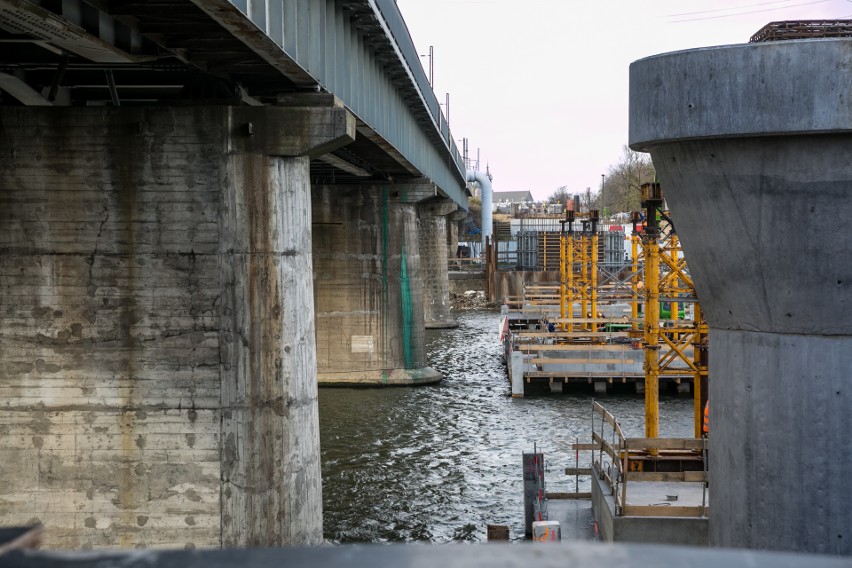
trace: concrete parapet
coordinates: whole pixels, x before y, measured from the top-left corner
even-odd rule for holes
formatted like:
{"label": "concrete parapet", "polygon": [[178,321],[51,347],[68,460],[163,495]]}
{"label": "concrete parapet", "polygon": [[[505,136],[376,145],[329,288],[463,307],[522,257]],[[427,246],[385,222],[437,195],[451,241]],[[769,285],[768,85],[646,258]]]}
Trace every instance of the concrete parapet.
{"label": "concrete parapet", "polygon": [[590,542],[570,542],[566,540],[544,548],[532,543],[498,543],[461,545],[425,545],[393,544],[381,546],[369,545],[354,545],[221,550],[169,551],[81,553],[66,553],[59,557],[48,552],[34,551],[13,556],[9,564],[14,568],[74,568],[95,564],[100,568],[136,568],[140,566],[156,566],[160,568],[199,568],[233,566],[259,567],[272,566],[322,566],[326,568],[389,568],[399,566],[439,566],[447,568],[473,568],[487,566],[528,566],[533,558],[535,568],[645,568],[651,566],[688,566],[694,568],[776,568],[848,568],[847,559],[829,556],[735,550],[722,550],[696,547],[638,544],[605,544]]}
{"label": "concrete parapet", "polygon": [[852,140],[852,106],[849,101],[852,67],[852,39],[821,39],[719,47],[666,54],[638,61],[631,65],[630,147],[651,152],[710,327],[711,545],[852,554],[852,514],[846,505],[846,474],[852,467],[848,381],[852,335],[852,264],[852,237],[846,227],[852,214],[852,163],[848,158]]}

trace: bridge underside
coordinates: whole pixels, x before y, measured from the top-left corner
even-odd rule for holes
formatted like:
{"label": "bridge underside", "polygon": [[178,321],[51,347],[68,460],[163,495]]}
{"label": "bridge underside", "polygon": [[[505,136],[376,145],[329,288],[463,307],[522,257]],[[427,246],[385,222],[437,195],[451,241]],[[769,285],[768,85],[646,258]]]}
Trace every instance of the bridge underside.
{"label": "bridge underside", "polygon": [[[44,522],[49,548],[241,546],[319,543],[323,539],[316,393],[318,376],[373,384],[414,383],[440,378],[426,365],[424,327],[449,325],[447,272],[448,221],[463,193],[441,181],[454,178],[453,169],[427,176],[431,161],[446,167],[450,160],[409,153],[392,140],[391,129],[352,110],[360,104],[331,94],[291,59],[268,54],[250,41],[234,39],[235,12],[229,2],[187,2],[0,0],[0,153],[8,158],[0,169],[0,375],[5,405],[0,414],[0,428],[13,442],[0,451],[0,512],[9,523]],[[358,42],[381,44],[359,2],[317,2],[337,27],[361,25]],[[425,108],[400,121],[397,136],[418,125]],[[443,139],[434,124],[420,135],[430,148]],[[412,94],[401,88],[396,105],[408,106]]]}

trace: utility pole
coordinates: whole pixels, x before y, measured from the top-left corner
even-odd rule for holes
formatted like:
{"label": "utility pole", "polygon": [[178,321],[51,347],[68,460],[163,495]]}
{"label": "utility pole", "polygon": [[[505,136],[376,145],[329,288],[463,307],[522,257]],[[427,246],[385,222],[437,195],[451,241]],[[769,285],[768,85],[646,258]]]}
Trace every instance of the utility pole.
{"label": "utility pole", "polygon": [[605,174],[601,174],[601,212],[604,216],[608,216],[606,214],[606,210],[604,198],[604,186]]}
{"label": "utility pole", "polygon": [[434,48],[431,44],[429,47],[429,52],[428,56],[429,60],[429,82],[430,86],[434,89]]}
{"label": "utility pole", "polygon": [[421,58],[428,57],[428,79],[430,87],[434,90],[434,47],[430,45],[429,48],[428,55],[420,55]]}

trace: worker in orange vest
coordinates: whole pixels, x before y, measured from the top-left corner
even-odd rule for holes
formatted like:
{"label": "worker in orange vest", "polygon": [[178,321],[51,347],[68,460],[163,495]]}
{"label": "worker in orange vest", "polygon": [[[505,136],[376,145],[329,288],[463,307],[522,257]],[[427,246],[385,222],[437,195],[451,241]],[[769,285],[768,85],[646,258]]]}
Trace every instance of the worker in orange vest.
{"label": "worker in orange vest", "polygon": [[704,408],[703,417],[703,432],[706,437],[709,431],[709,399],[705,404]]}

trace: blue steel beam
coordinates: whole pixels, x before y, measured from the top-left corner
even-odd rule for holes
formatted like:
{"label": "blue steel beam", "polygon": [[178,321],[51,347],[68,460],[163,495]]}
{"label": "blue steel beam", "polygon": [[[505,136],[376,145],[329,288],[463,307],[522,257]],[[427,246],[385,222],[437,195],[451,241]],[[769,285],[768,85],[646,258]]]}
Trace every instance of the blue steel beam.
{"label": "blue steel beam", "polygon": [[292,81],[305,87],[316,85],[336,95],[360,120],[397,150],[418,172],[432,180],[445,195],[466,208],[467,204],[463,161],[437,99],[429,84],[404,20],[394,0],[192,0],[201,8]]}

